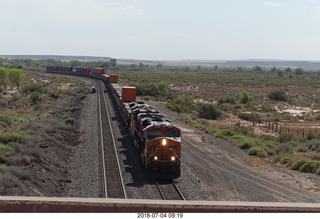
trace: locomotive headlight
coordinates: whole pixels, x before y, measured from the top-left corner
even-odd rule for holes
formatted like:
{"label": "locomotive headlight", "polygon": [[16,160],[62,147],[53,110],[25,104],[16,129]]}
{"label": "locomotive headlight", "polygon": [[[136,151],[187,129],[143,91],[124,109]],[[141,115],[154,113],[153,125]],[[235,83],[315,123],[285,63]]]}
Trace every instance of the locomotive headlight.
{"label": "locomotive headlight", "polygon": [[162,144],[164,146],[168,145],[167,144],[167,140],[166,139],[162,139],[161,145]]}
{"label": "locomotive headlight", "polygon": [[154,160],[158,160],[158,157],[156,156],[154,156]]}
{"label": "locomotive headlight", "polygon": [[176,159],[173,155],[171,158],[171,161],[175,161]]}

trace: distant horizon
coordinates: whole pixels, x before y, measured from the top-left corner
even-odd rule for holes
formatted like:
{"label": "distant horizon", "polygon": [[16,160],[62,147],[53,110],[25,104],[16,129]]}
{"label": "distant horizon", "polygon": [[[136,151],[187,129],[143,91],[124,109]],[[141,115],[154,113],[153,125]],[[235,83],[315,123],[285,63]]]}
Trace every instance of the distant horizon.
{"label": "distant horizon", "polygon": [[195,60],[191,59],[181,60],[162,60],[140,59],[122,59],[105,56],[83,56],[61,55],[0,55],[3,58],[16,59],[14,58],[23,59],[46,60],[51,59],[63,61],[70,61],[74,60],[81,61],[109,61],[112,59],[116,59],[118,64],[123,65],[130,65],[134,64],[136,65],[141,63],[147,65],[154,65],[161,64],[169,66],[197,66],[197,65],[209,67],[219,66],[220,67],[249,67],[260,66],[264,68],[273,68],[271,67],[282,68],[289,67],[293,68],[316,69],[316,70],[320,69],[320,61],[314,60],[294,60],[262,59],[253,59],[231,60]]}
{"label": "distant horizon", "polygon": [[275,62],[279,61],[290,62],[320,62],[320,60],[310,60],[304,59],[306,60],[300,59],[301,60],[289,59],[274,59],[270,58],[262,59],[258,58],[238,59],[191,59],[193,58],[187,59],[149,59],[129,58],[120,58],[109,56],[86,55],[56,55],[40,54],[34,55],[24,54],[20,55],[14,54],[10,55],[4,54],[0,54],[0,57],[4,57],[8,56],[9,57],[28,56],[32,57],[41,56],[47,56],[68,57],[83,57],[104,58],[110,58],[118,60],[135,60],[140,61],[138,60],[153,61],[200,61],[204,62],[206,61],[210,62],[215,61],[219,62],[232,61],[258,61],[256,62],[262,61],[266,62],[271,61],[275,61]]}

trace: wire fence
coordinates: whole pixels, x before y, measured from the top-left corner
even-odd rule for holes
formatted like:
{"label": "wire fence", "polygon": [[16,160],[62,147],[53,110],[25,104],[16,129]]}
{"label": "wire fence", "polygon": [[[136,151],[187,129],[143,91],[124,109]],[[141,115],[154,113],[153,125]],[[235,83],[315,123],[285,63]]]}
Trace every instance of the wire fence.
{"label": "wire fence", "polygon": [[306,124],[298,123],[280,122],[276,122],[274,121],[261,119],[260,115],[253,113],[248,112],[244,112],[234,109],[232,111],[233,116],[234,116],[241,120],[246,121],[246,124],[249,124],[256,127],[261,127],[262,129],[266,129],[273,133],[278,134],[292,133],[296,135],[297,137],[301,137],[305,139],[320,139],[320,124]]}

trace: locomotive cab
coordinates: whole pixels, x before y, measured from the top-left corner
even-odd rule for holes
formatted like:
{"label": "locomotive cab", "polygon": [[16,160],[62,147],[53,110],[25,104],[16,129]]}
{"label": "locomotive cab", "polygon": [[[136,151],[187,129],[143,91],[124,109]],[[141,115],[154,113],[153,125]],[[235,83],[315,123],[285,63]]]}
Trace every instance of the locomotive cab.
{"label": "locomotive cab", "polygon": [[170,124],[163,124],[159,126],[155,125],[151,125],[146,128],[145,133],[146,140],[145,143],[146,144],[145,148],[146,162],[145,164],[148,169],[151,170],[159,176],[163,175],[170,178],[178,178],[180,175],[181,151],[181,137],[180,130]]}

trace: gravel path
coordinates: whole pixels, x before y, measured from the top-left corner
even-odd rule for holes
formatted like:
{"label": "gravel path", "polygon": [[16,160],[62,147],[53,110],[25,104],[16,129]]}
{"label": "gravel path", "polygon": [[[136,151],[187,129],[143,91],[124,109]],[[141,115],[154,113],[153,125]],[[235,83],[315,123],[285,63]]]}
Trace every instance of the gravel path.
{"label": "gravel path", "polygon": [[[99,153],[99,147],[98,142],[99,136],[97,128],[98,127],[97,106],[97,94],[89,94],[83,101],[83,108],[81,112],[80,131],[81,135],[80,138],[80,143],[74,150],[72,157],[70,157],[69,172],[71,176],[71,182],[68,191],[64,196],[71,197],[100,197],[100,185],[98,180],[101,176],[100,169],[100,163],[101,157]],[[85,83],[89,85],[91,84],[95,85],[96,82],[94,80],[86,79],[82,79]]]}

